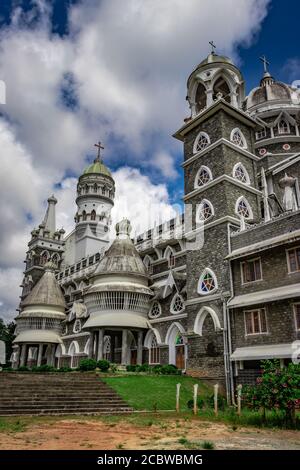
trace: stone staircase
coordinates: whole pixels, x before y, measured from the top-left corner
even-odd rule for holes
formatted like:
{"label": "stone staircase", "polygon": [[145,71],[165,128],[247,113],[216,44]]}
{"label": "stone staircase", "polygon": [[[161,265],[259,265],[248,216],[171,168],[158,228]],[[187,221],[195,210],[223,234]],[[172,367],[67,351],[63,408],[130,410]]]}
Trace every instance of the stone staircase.
{"label": "stone staircase", "polygon": [[83,414],[101,414],[124,413],[133,411],[124,400],[117,395],[115,391],[106,384],[94,373],[29,373],[23,372],[10,373],[0,372],[0,416],[17,415],[34,415]]}

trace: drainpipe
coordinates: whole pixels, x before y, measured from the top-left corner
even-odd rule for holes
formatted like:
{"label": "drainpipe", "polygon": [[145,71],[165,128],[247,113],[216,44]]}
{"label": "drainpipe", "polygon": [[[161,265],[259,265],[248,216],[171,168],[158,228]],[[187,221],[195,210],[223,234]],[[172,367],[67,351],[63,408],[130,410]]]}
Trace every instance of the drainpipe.
{"label": "drainpipe", "polygon": [[[228,299],[224,314],[226,318],[227,334],[228,334],[227,341],[228,355],[229,377],[231,396],[232,405],[236,406],[234,390],[234,380],[233,375],[232,364],[230,359],[232,352],[231,329],[230,318],[228,304],[234,296],[234,292],[232,274],[231,265],[231,261],[229,261],[229,269],[230,287],[231,295]],[[227,228],[228,244],[229,253],[231,253],[230,227],[232,227],[232,224],[228,224]]]}

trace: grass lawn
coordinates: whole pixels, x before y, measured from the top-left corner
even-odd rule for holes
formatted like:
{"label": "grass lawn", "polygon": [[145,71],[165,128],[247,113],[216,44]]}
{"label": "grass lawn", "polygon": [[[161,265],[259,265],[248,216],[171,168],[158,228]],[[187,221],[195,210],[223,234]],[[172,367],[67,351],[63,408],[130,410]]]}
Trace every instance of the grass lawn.
{"label": "grass lawn", "polygon": [[124,377],[119,377],[121,376],[101,378],[110,386],[132,407],[137,410],[146,410],[151,411],[156,410],[175,410],[176,400],[176,384],[181,382],[180,397],[180,406],[181,410],[187,410],[187,401],[193,398],[193,385],[199,383],[198,395],[202,397],[207,397],[213,393],[211,388],[200,380],[191,377],[170,375],[170,376],[125,375]]}

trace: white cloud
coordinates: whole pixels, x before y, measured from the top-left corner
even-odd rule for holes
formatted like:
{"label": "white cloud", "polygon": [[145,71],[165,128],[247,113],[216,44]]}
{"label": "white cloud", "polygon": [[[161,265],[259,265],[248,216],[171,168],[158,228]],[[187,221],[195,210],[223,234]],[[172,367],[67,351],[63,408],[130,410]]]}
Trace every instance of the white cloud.
{"label": "white cloud", "polygon": [[[49,17],[50,3],[43,0],[35,0],[33,9],[26,14],[19,8],[14,11],[12,25],[1,29],[0,79],[6,83],[7,103],[1,109],[4,114],[0,119],[1,170],[0,195],[2,205],[0,243],[0,257],[3,268],[14,274],[21,271],[27,241],[32,227],[40,223],[45,207],[43,203],[52,192],[54,183],[62,182],[62,188],[56,192],[60,202],[57,206],[59,223],[67,229],[72,227],[74,212],[74,193],[76,182],[72,175],[78,175],[85,163],[85,157],[99,137],[106,143],[105,159],[119,169],[115,174],[119,198],[115,205],[144,230],[149,225],[144,208],[146,203],[157,202],[157,212],[168,216],[169,204],[167,186],[157,184],[141,174],[138,168],[151,172],[155,168],[170,181],[177,176],[176,166],[181,145],[170,136],[181,124],[188,112],[185,100],[186,79],[193,67],[207,54],[213,25],[214,39],[220,52],[236,56],[236,45],[243,43],[250,44],[261,25],[269,0],[188,0],[170,0],[146,2],[142,0],[87,0],[70,8],[69,34],[62,37],[51,34]],[[72,89],[78,100],[77,107],[69,109],[61,99],[61,89],[66,81],[66,73],[73,77]],[[5,281],[0,287],[0,298],[3,303],[2,312],[7,312],[13,305],[12,296],[5,298]],[[128,168],[122,168],[125,158]],[[122,206],[128,199],[127,208]]]}

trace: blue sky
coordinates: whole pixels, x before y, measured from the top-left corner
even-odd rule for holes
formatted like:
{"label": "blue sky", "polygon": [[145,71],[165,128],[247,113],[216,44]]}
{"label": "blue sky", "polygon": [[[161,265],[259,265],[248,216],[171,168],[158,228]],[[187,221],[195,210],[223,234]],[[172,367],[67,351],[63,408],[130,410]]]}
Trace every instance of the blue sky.
{"label": "blue sky", "polygon": [[0,193],[3,209],[0,237],[0,316],[9,316],[17,302],[24,258],[30,232],[42,219],[47,197],[54,191],[59,202],[57,206],[58,225],[70,231],[74,223],[76,181],[87,162],[95,156],[93,144],[100,139],[105,144],[104,159],[113,172],[117,188],[114,221],[126,214],[139,232],[150,226],[148,206],[155,207],[154,213],[168,219],[174,212],[173,203],[180,203],[183,194],[182,161],[182,144],[171,137],[189,113],[186,102],[186,80],[193,69],[209,52],[209,41],[214,40],[219,53],[235,57],[246,81],[247,92],[259,83],[263,69],[259,57],[264,53],[271,62],[270,70],[276,79],[289,82],[300,77],[300,58],[295,35],[298,29],[300,6],[296,0],[155,0],[139,0],[0,0],[0,79],[5,82],[7,91],[6,105],[0,108],[0,140],[2,172],[0,176]]}

